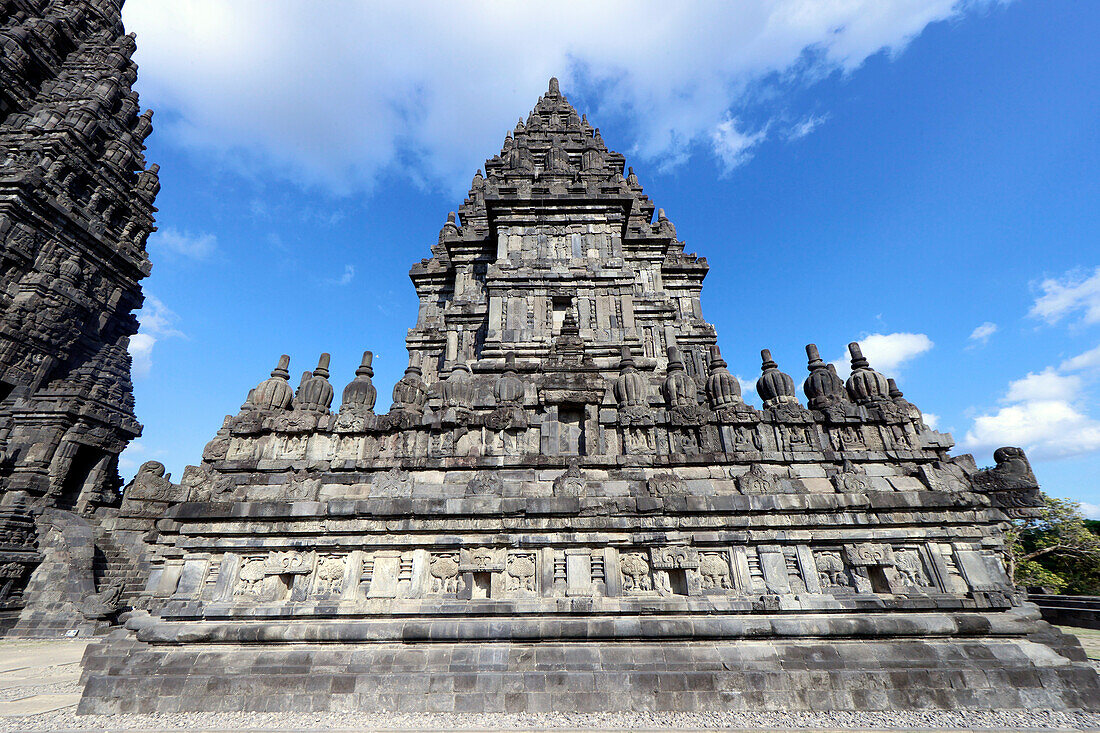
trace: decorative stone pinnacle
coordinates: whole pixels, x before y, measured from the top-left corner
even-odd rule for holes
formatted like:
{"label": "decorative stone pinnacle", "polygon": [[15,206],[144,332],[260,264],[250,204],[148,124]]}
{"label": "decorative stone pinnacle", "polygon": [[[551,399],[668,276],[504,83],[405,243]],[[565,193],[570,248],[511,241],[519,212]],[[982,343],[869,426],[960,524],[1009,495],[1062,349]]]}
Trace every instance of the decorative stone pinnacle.
{"label": "decorative stone pinnacle", "polygon": [[358,367],[355,373],[358,376],[362,376],[373,377],[374,373],[372,366],[373,355],[371,351],[368,350],[363,353],[362,361],[360,367]]}
{"label": "decorative stone pinnacle", "polygon": [[667,353],[669,364],[669,370],[683,370],[684,368],[682,357],[679,348],[675,346],[671,346],[667,348]]}
{"label": "decorative stone pinnacle", "polygon": [[330,353],[322,353],[319,358],[318,364],[317,368],[313,371],[313,375],[319,377],[327,379],[329,375]]}
{"label": "decorative stone pinnacle", "polygon": [[764,349],[760,351],[761,355],[762,363],[761,369],[763,373],[772,369],[777,369],[778,367],[777,363],[773,360],[769,349]]}
{"label": "decorative stone pinnacle", "polygon": [[632,357],[631,351],[629,345],[623,345],[621,351],[620,370],[635,369],[635,363]]}
{"label": "decorative stone pinnacle", "polygon": [[271,377],[276,378],[280,378],[285,380],[289,380],[289,373],[288,369],[290,362],[290,356],[285,354],[280,356],[277,366],[270,374]]}
{"label": "decorative stone pinnacle", "polygon": [[550,77],[549,83],[548,94],[552,96],[560,96],[560,92],[558,79],[555,77]]}
{"label": "decorative stone pinnacle", "polygon": [[712,371],[717,368],[721,368],[724,369],[728,367],[727,363],[723,359],[721,355],[719,346],[716,344],[710,346],[710,360],[709,367]]}
{"label": "decorative stone pinnacle", "polygon": [[509,372],[516,373],[516,357],[514,351],[508,351],[505,356],[505,372]]}
{"label": "decorative stone pinnacle", "polygon": [[825,367],[825,363],[821,358],[817,345],[812,343],[805,346],[808,359],[808,370],[811,371]]}
{"label": "decorative stone pinnacle", "polygon": [[894,378],[888,378],[887,382],[889,386],[889,397],[892,399],[897,399],[903,397],[903,393],[897,385]]}
{"label": "decorative stone pinnacle", "polygon": [[852,370],[865,369],[869,368],[869,363],[862,353],[861,348],[858,342],[851,342],[848,346],[851,358]]}

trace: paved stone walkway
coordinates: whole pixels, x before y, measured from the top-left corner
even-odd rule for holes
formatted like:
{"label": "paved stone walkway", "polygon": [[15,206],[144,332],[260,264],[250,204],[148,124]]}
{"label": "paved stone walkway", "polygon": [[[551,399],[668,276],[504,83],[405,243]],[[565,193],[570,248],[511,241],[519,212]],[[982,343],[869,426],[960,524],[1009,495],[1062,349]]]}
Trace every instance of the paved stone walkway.
{"label": "paved stone walkway", "polygon": [[[912,730],[987,731],[1036,730],[1055,731],[1100,730],[1100,714],[1069,714],[1040,711],[984,713],[976,712],[820,713],[633,713],[554,715],[338,714],[302,714],[268,713],[77,716],[75,710],[80,697],[80,661],[89,640],[14,641],[0,639],[0,733],[54,731],[124,731],[128,733],[151,731],[351,731],[374,730],[464,731],[582,731],[737,730],[758,732],[799,730],[834,731],[887,731]],[[1062,628],[1079,636],[1092,657],[1100,661],[1100,631]]]}
{"label": "paved stone walkway", "polygon": [[80,661],[89,640],[68,640],[24,641],[0,640],[0,718],[22,717],[75,708],[80,698]]}

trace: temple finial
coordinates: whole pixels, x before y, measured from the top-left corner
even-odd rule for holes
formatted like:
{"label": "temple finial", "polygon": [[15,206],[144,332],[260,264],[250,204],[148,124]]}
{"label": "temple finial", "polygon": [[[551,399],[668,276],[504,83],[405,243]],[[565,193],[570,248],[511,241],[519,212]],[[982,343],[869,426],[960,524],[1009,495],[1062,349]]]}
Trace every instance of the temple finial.
{"label": "temple finial", "polygon": [[560,92],[558,79],[555,77],[550,77],[549,83],[548,94],[554,96],[559,96]]}

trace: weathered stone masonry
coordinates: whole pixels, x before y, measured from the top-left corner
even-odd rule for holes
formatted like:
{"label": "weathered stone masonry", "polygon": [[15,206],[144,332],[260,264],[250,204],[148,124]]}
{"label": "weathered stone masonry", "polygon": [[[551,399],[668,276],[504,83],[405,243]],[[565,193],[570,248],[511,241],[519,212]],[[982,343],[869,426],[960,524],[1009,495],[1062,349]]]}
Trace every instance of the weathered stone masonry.
{"label": "weathered stone masonry", "polygon": [[673,226],[646,198],[636,176],[565,99],[555,82],[477,176],[458,214],[449,216],[429,257],[411,269],[421,308],[407,339],[411,359],[387,413],[378,413],[369,351],[334,411],[327,353],[294,390],[285,355],[175,485],[151,464],[128,486],[115,525],[133,533],[150,527],[146,581],[123,628],[88,650],[83,712],[206,710],[424,710],[447,711],[989,708],[1097,708],[1100,688],[1078,645],[1042,622],[1016,595],[1002,563],[1005,522],[1036,505],[1038,488],[1022,451],[1001,448],[995,469],[978,470],[969,456],[950,457],[951,437],[929,429],[916,408],[851,345],[853,372],[845,383],[810,345],[802,405],[791,378],[763,350],[757,390],[764,408],[746,406],[699,307],[706,260],[686,254]]}
{"label": "weathered stone masonry", "polygon": [[[121,0],[5,0],[0,3],[0,327],[0,619],[6,627],[18,620],[13,633],[32,634],[100,626],[117,592],[104,581],[111,561],[125,561],[102,524],[120,500],[117,454],[142,430],[134,417],[128,343],[138,326],[132,312],[143,304],[139,282],[151,271],[144,244],[153,227],[153,202],[159,187],[156,165],[146,168],[143,142],[151,129],[151,112],[141,113],[135,91],[134,38],[124,33],[120,17]],[[69,552],[73,562],[57,560]]]}

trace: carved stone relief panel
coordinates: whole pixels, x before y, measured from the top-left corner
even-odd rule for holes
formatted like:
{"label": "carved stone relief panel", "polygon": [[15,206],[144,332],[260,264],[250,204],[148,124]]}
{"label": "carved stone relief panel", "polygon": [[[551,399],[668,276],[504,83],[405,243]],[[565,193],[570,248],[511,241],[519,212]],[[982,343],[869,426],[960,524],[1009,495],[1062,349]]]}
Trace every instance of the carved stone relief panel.
{"label": "carved stone relief panel", "polygon": [[734,588],[729,557],[729,553],[725,551],[700,551],[698,572],[701,580],[701,587],[704,593],[709,592],[731,592]]}
{"label": "carved stone relief panel", "polygon": [[934,584],[931,580],[924,561],[923,554],[919,548],[895,548],[893,553],[895,561],[894,568],[899,584],[904,587],[911,587],[926,590],[934,590]]}
{"label": "carved stone relief panel", "polygon": [[818,574],[819,584],[824,592],[831,593],[855,593],[855,585],[841,551],[837,550],[818,550],[814,552],[814,557]]}
{"label": "carved stone relief panel", "polygon": [[620,568],[622,576],[622,590],[625,595],[638,594],[650,594],[653,590],[653,583],[650,574],[650,566],[645,552],[620,552]]}
{"label": "carved stone relief panel", "polygon": [[319,558],[314,576],[313,586],[311,595],[324,599],[333,599],[338,598],[343,594],[345,576],[347,568],[347,562],[345,558],[340,556],[324,556]]}
{"label": "carved stone relief panel", "polygon": [[510,596],[538,596],[538,565],[536,552],[510,552],[507,556],[504,576],[506,593]]}
{"label": "carved stone relief panel", "polygon": [[429,563],[429,579],[428,592],[432,594],[458,594],[461,582],[459,575],[459,555],[456,551],[451,553],[433,553]]}
{"label": "carved stone relief panel", "polygon": [[249,600],[259,602],[276,602],[289,600],[298,577],[311,575],[316,561],[315,553],[303,553],[295,551],[273,552],[261,557],[243,557],[233,590],[233,596],[242,600]]}

